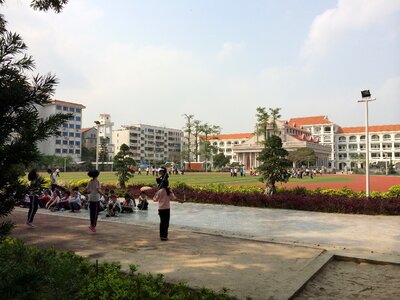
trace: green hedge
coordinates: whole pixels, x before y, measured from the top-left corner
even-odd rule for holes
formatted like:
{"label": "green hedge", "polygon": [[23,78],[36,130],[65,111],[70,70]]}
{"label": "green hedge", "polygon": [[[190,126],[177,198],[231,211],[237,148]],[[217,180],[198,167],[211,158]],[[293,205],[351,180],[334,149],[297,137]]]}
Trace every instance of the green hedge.
{"label": "green hedge", "polygon": [[91,263],[88,259],[78,256],[72,252],[59,252],[54,249],[50,249],[27,246],[20,240],[8,238],[0,241],[0,291],[1,299],[28,299],[32,300],[41,299],[85,299],[89,300],[110,299],[172,299],[176,300],[191,299],[195,300],[208,299],[233,300],[238,298],[229,295],[225,288],[220,293],[204,288],[197,290],[189,288],[185,283],[171,284],[165,282],[162,274],[153,275],[137,273],[136,265],[131,265],[129,273],[122,272],[120,263],[102,263],[98,265]]}

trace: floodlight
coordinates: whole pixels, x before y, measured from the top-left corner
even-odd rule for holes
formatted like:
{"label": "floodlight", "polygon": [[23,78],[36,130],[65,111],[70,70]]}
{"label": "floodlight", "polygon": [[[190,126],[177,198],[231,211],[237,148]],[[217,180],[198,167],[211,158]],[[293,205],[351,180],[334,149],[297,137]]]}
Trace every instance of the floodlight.
{"label": "floodlight", "polygon": [[363,98],[370,98],[371,96],[370,90],[363,90],[365,91],[361,91],[362,97]]}

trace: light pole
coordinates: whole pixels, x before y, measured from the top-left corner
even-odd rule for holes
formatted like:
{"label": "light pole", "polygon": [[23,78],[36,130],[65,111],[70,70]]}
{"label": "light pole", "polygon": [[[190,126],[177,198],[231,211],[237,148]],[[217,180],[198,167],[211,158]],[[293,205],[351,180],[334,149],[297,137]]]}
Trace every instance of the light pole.
{"label": "light pole", "polygon": [[365,104],[365,126],[366,146],[366,197],[369,198],[370,192],[370,188],[369,167],[369,137],[368,110],[368,102],[374,101],[377,99],[375,98],[371,99],[371,94],[369,90],[363,90],[365,91],[361,91],[362,99],[357,101],[360,102],[364,102]]}
{"label": "light pole", "polygon": [[98,170],[99,151],[99,128],[100,122],[98,121],[94,121],[94,122],[96,125],[96,170]]}

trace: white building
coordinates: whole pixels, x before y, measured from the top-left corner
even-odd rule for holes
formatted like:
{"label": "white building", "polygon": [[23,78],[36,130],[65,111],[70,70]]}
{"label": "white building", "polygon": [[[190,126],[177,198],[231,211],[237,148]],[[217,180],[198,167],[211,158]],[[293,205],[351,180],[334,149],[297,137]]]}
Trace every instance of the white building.
{"label": "white building", "polygon": [[223,134],[212,136],[209,139],[210,142],[212,146],[217,147],[218,149],[217,153],[223,153],[226,157],[230,159],[230,163],[237,162],[238,162],[238,158],[236,153],[233,151],[233,147],[240,144],[244,143],[254,135],[253,133],[238,133],[236,134]]}
{"label": "white building", "polygon": [[[292,126],[287,122],[278,120],[276,121],[277,127],[277,135],[282,139],[282,147],[289,151],[295,151],[301,148],[309,148],[313,149],[317,159],[315,165],[320,168],[328,166],[330,154],[331,154],[331,147],[322,144],[316,139],[312,137],[309,131],[301,128]],[[238,164],[242,164],[247,168],[255,168],[259,166],[258,156],[264,147],[260,142],[264,140],[263,136],[259,135],[252,135],[247,141],[233,146],[233,151],[236,155]],[[271,124],[268,129],[267,136],[272,136],[274,129]]]}
{"label": "white building", "polygon": [[162,162],[180,161],[180,158],[183,132],[181,130],[163,127],[141,124],[137,124],[133,125],[128,125],[124,126],[120,129],[112,131],[112,138],[115,148],[115,155],[119,152],[122,144],[128,145],[133,153],[133,158],[139,163],[158,164]]}
{"label": "white building", "polygon": [[99,147],[100,147],[102,138],[103,139],[105,139],[105,142],[107,146],[108,160],[112,161],[115,155],[114,151],[115,151],[113,142],[112,133],[114,123],[112,122],[111,121],[111,116],[108,114],[100,114],[99,119],[95,125],[98,132]]}
{"label": "white building", "polygon": [[[365,141],[365,126],[355,127],[342,127],[332,122],[325,116],[312,116],[314,117],[294,118],[290,119],[289,123],[290,125],[310,131],[313,137],[319,140],[322,144],[331,146],[332,152],[330,158],[330,166],[340,170],[347,169],[351,169],[355,167],[364,167],[364,161],[355,158],[356,156],[365,155],[366,148]],[[370,144],[370,163],[373,164],[390,162],[400,165],[400,125],[382,125],[380,126],[369,126]]]}
{"label": "white building", "polygon": [[44,119],[57,113],[68,113],[72,114],[68,121],[63,124],[60,128],[61,136],[56,137],[52,137],[38,144],[39,151],[46,155],[68,156],[72,157],[74,161],[80,161],[81,155],[81,137],[82,109],[86,108],[81,104],[57,100],[52,100],[49,104],[42,107],[38,107],[39,115]]}

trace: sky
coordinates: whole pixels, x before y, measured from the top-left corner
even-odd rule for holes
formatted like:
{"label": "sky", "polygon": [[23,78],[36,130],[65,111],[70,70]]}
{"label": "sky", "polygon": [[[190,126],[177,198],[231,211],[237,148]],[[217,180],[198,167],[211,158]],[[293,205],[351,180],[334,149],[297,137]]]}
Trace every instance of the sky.
{"label": "sky", "polygon": [[102,112],[110,114],[116,129],[123,125],[141,123],[180,129],[185,125],[184,114],[191,114],[201,122],[221,126],[223,133],[254,132],[256,107],[281,108],[281,119],[288,120],[293,117],[325,115],[333,122],[343,127],[365,125],[364,104],[356,102],[361,98],[361,90],[369,89],[376,101],[369,103],[369,125],[400,124],[400,0],[271,0],[267,1],[247,0],[158,0],[137,1],[133,0],[71,0],[60,14],[52,12],[37,12],[30,8],[28,0],[7,0],[0,10],[8,22],[8,29],[21,35],[36,63],[35,74],[55,74],[59,80],[54,98],[86,105],[83,115],[83,127],[91,127]]}

